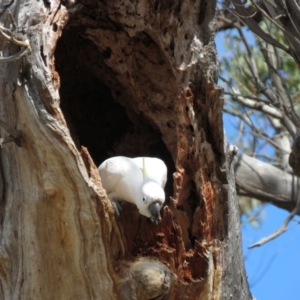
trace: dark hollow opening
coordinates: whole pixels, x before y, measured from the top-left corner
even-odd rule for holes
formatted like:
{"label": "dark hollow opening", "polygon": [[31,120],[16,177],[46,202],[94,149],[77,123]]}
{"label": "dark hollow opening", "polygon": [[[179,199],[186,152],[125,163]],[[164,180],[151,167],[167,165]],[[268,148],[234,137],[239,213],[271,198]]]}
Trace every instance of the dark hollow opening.
{"label": "dark hollow opening", "polygon": [[[97,167],[106,159],[113,156],[122,155],[131,157],[142,156],[160,157],[166,164],[168,168],[168,179],[166,189],[166,201],[172,194],[172,175],[175,170],[174,164],[158,130],[153,128],[141,115],[137,116],[129,107],[124,107],[118,103],[118,95],[123,91],[114,89],[114,96],[112,96],[112,90],[109,85],[115,87],[119,85],[114,82],[114,76],[103,62],[109,54],[109,48],[101,54],[92,42],[81,37],[81,33],[79,27],[69,27],[64,30],[55,50],[55,65],[60,77],[60,91],[61,107],[73,139],[78,149],[82,146],[87,147]],[[134,116],[129,119],[129,115]]]}
{"label": "dark hollow opening", "polygon": [[[93,26],[98,27],[98,21],[105,28],[112,26],[117,30],[122,30],[96,10],[89,9],[88,14],[95,15],[95,19],[88,15],[79,16],[80,12],[70,20],[68,25],[64,30],[55,50],[55,66],[60,78],[60,90],[61,108],[63,112],[72,136],[79,152],[82,146],[86,146],[97,167],[107,158],[120,155],[132,157],[143,156],[157,157],[162,159],[168,167],[168,179],[166,187],[166,205],[169,205],[169,197],[173,195],[173,174],[175,170],[174,163],[170,154],[161,138],[161,134],[152,121],[148,119],[131,104],[128,96],[126,99],[126,89],[118,81],[118,76],[105,63],[113,54],[111,47],[102,47],[101,51],[92,41],[86,38],[84,25],[77,26],[81,22],[89,25],[90,18],[95,22]],[[173,252],[175,257],[183,254],[180,249],[176,249],[176,245],[181,243],[182,236],[178,230],[177,220],[172,227],[168,225],[173,224],[173,215],[162,216],[163,222],[167,222],[168,226],[152,227],[148,224],[146,218],[141,218],[137,211],[134,215],[129,204],[124,204],[121,219],[128,246],[127,251],[137,255],[149,255],[160,256],[163,260],[166,253],[158,243],[165,243]],[[151,49],[154,58],[156,51],[153,42],[147,35],[142,33],[135,39],[139,46],[141,41],[145,42],[136,54],[141,56]],[[195,278],[200,278],[203,270],[205,270],[205,262],[201,256],[197,255],[194,268],[193,263],[189,265]],[[199,201],[195,192],[190,194],[187,204],[189,208],[183,207],[191,217]],[[166,127],[175,128],[177,124],[170,118],[166,118]],[[191,243],[186,244],[187,249],[191,249],[195,239],[188,228]],[[174,269],[178,268],[181,258],[175,259]],[[140,74],[134,74],[134,76],[145,76],[142,69]],[[201,266],[197,274],[192,270]],[[153,105],[159,111],[159,105]],[[98,46],[101,40],[98,35]],[[126,220],[131,222],[122,222],[122,219]],[[159,230],[161,235],[156,235]],[[190,274],[189,269],[185,274]],[[121,59],[118,63],[124,63]],[[154,69],[159,73],[159,69]],[[172,115],[172,110],[168,113]],[[181,274],[181,278],[186,278]]]}

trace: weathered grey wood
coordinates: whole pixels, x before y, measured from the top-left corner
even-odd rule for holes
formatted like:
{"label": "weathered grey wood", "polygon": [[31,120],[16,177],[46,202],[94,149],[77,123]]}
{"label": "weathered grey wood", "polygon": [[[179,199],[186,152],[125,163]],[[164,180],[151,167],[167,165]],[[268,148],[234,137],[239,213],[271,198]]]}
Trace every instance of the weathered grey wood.
{"label": "weathered grey wood", "polygon": [[[84,0],[80,2],[26,2],[22,0],[11,4],[10,9],[18,27],[16,33],[18,40],[29,41],[31,53],[18,60],[0,65],[0,119],[20,133],[19,141],[5,144],[1,150],[2,168],[0,250],[0,299],[202,299],[251,299],[244,276],[234,186],[233,172],[226,173],[232,159],[225,153],[222,119],[222,90],[216,86],[217,62],[213,33],[215,1],[136,1],[106,1]],[[170,172],[167,201],[163,211],[163,222],[155,228],[129,204],[122,204],[123,212],[118,222],[101,185],[96,164],[109,154],[140,155],[153,154],[164,157]],[[10,56],[21,49],[0,38],[0,46],[4,56]],[[0,14],[0,21],[5,28],[12,27],[8,12],[5,8]],[[100,101],[102,106],[95,112],[94,108]],[[1,127],[0,135],[5,137],[6,131]],[[116,103],[123,105],[125,110],[118,108]],[[122,126],[114,127],[120,121]]]}
{"label": "weathered grey wood", "polygon": [[300,185],[298,177],[283,171],[267,163],[265,163],[257,159],[251,157],[245,154],[238,154],[235,160],[235,166],[236,182],[238,189],[238,194],[258,199],[264,202],[272,203],[277,206],[291,211],[295,206]]}
{"label": "weathered grey wood", "polygon": [[[249,292],[247,277],[245,271],[241,243],[241,236],[239,215],[239,211],[236,199],[235,179],[234,170],[236,161],[235,158],[237,147],[236,149],[229,144],[225,145],[225,152],[227,157],[226,168],[228,182],[228,186],[224,186],[224,190],[228,192],[228,213],[224,217],[228,224],[228,238],[226,248],[226,255],[224,258],[225,262],[224,277],[223,281],[227,283],[224,286],[223,299],[250,299],[252,298]],[[240,286],[237,285],[238,282]]]}

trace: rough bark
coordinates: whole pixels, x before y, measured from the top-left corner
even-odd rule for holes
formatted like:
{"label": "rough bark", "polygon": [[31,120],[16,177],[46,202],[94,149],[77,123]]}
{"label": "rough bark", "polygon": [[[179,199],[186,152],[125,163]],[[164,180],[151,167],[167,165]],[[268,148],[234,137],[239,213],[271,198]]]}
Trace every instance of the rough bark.
{"label": "rough bark", "polygon": [[[238,215],[235,199],[234,178],[231,165],[232,153],[224,144],[222,121],[222,91],[215,86],[217,66],[213,32],[215,3],[211,1],[107,1],[83,0],[77,3],[66,1],[8,3],[18,25],[16,37],[30,42],[31,53],[19,60],[1,65],[0,96],[1,114],[0,118],[21,134],[18,141],[5,144],[1,150],[1,180],[2,184],[0,254],[0,299],[250,299],[241,250]],[[161,157],[168,164],[169,175],[166,205],[163,210],[163,221],[158,227],[153,226],[129,204],[123,204],[123,214],[118,222],[101,185],[96,166],[106,157],[118,154],[130,156],[147,155]],[[20,49],[1,38],[0,44],[4,57],[15,53]],[[0,18],[4,27],[9,28],[11,23],[7,9],[3,5]],[[1,136],[8,134],[2,128]]]}

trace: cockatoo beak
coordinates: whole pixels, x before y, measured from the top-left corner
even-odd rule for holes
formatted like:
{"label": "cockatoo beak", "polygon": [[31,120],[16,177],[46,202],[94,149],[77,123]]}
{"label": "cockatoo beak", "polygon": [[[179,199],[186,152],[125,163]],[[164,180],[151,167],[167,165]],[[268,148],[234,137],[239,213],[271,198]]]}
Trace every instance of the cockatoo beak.
{"label": "cockatoo beak", "polygon": [[157,223],[161,222],[160,210],[162,205],[161,204],[160,202],[156,201],[157,202],[153,202],[148,208],[149,211],[151,215],[150,220],[152,223],[159,224]]}

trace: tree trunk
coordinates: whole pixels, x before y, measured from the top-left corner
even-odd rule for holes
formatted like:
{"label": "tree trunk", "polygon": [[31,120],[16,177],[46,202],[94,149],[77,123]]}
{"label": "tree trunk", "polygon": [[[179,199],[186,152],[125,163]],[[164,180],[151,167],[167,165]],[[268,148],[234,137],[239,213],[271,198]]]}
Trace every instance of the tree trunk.
{"label": "tree trunk", "polygon": [[[213,33],[215,5],[214,1],[128,1],[97,1],[93,0],[36,2],[21,1],[1,4],[0,20],[4,27],[13,29],[12,18],[17,24],[13,39],[1,38],[0,43],[4,58],[21,52],[22,58],[1,64],[0,98],[2,127],[1,137],[9,137],[1,150],[1,194],[0,299],[251,299],[244,270],[232,161],[234,153],[224,142],[222,119],[222,90],[215,85],[217,64]],[[101,185],[97,167],[104,159],[114,155],[137,156],[155,156],[164,160],[168,166],[167,201],[162,213],[163,221],[157,226],[151,225],[131,204],[123,203],[120,220],[116,220],[114,211]],[[24,51],[28,39],[31,51]],[[26,43],[16,45],[16,40]]]}

